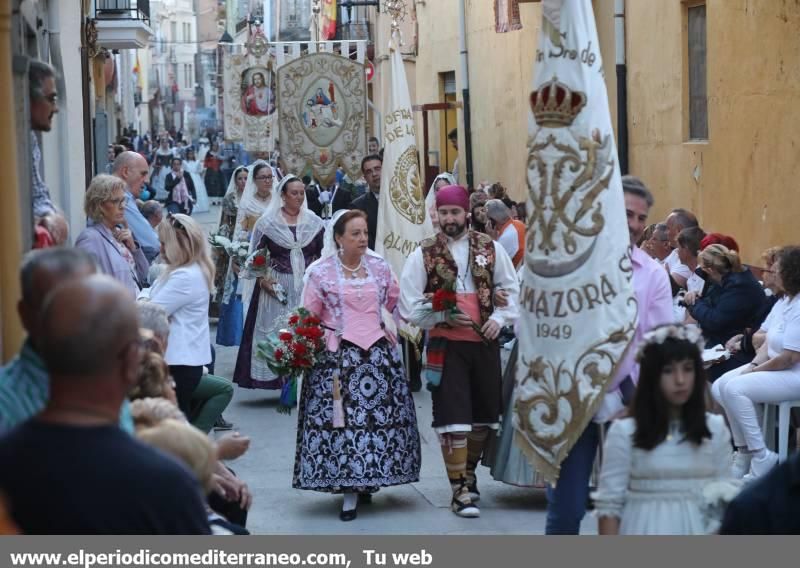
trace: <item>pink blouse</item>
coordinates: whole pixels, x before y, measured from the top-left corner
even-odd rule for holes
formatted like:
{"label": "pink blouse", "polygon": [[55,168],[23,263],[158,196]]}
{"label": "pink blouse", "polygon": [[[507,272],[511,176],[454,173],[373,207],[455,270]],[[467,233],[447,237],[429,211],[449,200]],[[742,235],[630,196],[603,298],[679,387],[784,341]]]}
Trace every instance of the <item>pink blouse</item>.
{"label": "pink blouse", "polygon": [[383,321],[383,308],[390,313],[395,309],[399,296],[399,286],[397,280],[390,267],[382,258],[373,256],[364,256],[364,263],[367,273],[366,278],[356,279],[345,278],[337,257],[329,257],[310,269],[303,293],[302,305],[321,319],[324,326],[336,331],[328,331],[326,339],[328,350],[337,351],[340,339],[346,340],[365,350],[387,335]]}

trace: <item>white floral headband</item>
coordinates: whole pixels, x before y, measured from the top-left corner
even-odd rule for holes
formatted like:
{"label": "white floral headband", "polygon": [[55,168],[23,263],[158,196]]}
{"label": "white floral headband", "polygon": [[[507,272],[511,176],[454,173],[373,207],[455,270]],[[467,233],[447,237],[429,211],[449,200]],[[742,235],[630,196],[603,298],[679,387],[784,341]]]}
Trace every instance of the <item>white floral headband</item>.
{"label": "white floral headband", "polygon": [[701,352],[704,348],[705,342],[701,330],[697,327],[678,324],[669,324],[660,326],[646,333],[638,349],[636,358],[637,362],[641,362],[646,348],[651,345],[661,345],[668,339],[681,340],[690,342],[695,344]]}

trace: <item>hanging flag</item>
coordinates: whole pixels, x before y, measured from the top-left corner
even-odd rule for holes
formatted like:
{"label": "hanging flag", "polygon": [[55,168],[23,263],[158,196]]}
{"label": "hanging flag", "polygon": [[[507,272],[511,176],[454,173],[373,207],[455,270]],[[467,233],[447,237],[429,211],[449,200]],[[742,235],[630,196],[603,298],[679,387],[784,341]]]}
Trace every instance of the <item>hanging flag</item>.
{"label": "hanging flag", "polygon": [[140,90],[144,91],[144,78],[141,69],[139,58],[138,51],[137,51],[135,63],[133,70],[133,74],[135,74],[137,79],[136,85]]}
{"label": "hanging flag", "polygon": [[389,111],[384,114],[384,150],[376,241],[376,251],[390,263],[395,273],[399,276],[408,257],[424,239],[434,235],[433,226],[426,210],[418,162],[414,119],[405,69],[400,49],[399,32],[394,32],[390,46],[391,76],[391,100]]}
{"label": "hanging flag", "polygon": [[516,443],[546,480],[557,481],[560,466],[597,411],[635,332],[638,308],[633,290],[628,231],[621,180],[591,0],[544,0],[561,5],[558,34],[547,33],[547,25],[553,26],[552,12],[544,19],[536,59],[533,91],[529,97],[530,106],[527,168],[529,221],[520,300],[522,308],[519,323],[519,359],[514,396],[513,423]]}
{"label": "hanging flag", "polygon": [[501,33],[522,29],[522,26],[518,0],[495,0],[495,10],[496,32]]}
{"label": "hanging flag", "polygon": [[320,14],[321,20],[320,29],[321,27],[321,39],[326,40],[332,40],[336,38],[337,18],[337,0],[322,0],[322,5]]}

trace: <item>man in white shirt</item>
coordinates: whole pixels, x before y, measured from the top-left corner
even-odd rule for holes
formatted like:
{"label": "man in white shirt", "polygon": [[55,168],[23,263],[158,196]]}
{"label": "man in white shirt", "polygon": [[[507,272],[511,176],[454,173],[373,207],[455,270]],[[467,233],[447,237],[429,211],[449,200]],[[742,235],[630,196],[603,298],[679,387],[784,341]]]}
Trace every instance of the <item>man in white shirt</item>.
{"label": "man in white shirt", "polygon": [[[400,314],[409,322],[429,332],[427,370],[428,387],[432,392],[434,429],[439,435],[446,468],[453,493],[451,508],[456,515],[463,517],[478,517],[480,513],[475,503],[479,497],[475,475],[490,430],[499,428],[501,408],[501,369],[498,336],[502,327],[513,323],[519,316],[515,299],[520,291],[513,264],[504,249],[484,234],[467,229],[469,197],[466,189],[460,186],[449,186],[438,190],[436,200],[440,231],[437,235],[424,241],[408,258],[401,279]],[[493,291],[498,288],[508,291],[508,305],[501,307],[494,303]],[[458,309],[450,309],[453,302]]]}
{"label": "man in white shirt", "polygon": [[673,209],[665,220],[668,230],[668,236],[670,244],[673,250],[663,263],[669,274],[674,284],[675,292],[679,288],[685,288],[687,281],[692,275],[692,271],[680,261],[677,250],[678,246],[677,237],[682,230],[687,228],[699,226],[696,216],[687,209]]}

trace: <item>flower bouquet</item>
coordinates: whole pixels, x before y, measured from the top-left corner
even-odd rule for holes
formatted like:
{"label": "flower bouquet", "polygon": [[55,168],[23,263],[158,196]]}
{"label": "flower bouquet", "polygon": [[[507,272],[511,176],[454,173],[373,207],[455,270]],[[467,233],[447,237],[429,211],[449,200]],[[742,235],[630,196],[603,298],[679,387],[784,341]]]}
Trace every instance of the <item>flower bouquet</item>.
{"label": "flower bouquet", "polygon": [[270,253],[266,247],[255,251],[245,259],[244,266],[240,272],[239,277],[244,279],[267,278],[273,282],[272,287],[275,296],[278,301],[283,304],[287,304],[287,295],[285,290],[281,284],[277,282],[274,271],[270,264]]}
{"label": "flower bouquet", "polygon": [[[426,303],[422,304],[421,308],[426,314],[435,313],[443,313],[453,315],[467,315],[457,307],[457,295],[455,291],[454,284],[450,283],[439,289],[432,295],[430,304]],[[489,340],[485,337],[479,324],[471,319],[471,328],[475,331],[485,344],[489,344]]]}
{"label": "flower bouquet", "polygon": [[705,521],[706,527],[706,533],[711,534],[718,533],[725,511],[729,505],[742,489],[744,481],[731,479],[732,480],[720,480],[708,483],[703,487],[702,492],[701,512]]}
{"label": "flower bouquet", "polygon": [[325,349],[324,332],[320,319],[301,306],[289,317],[287,327],[270,334],[265,341],[259,342],[257,346],[257,355],[267,362],[268,367],[278,376],[288,379],[282,390],[278,411],[282,413],[290,413],[297,400],[297,385],[300,378],[311,370],[318,361]]}
{"label": "flower bouquet", "polygon": [[249,243],[245,241],[233,241],[221,234],[217,234],[209,237],[209,243],[213,248],[223,250],[232,258],[240,262],[244,262],[247,259],[249,251]]}

